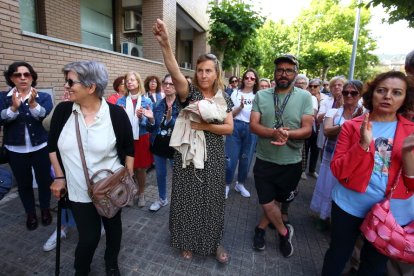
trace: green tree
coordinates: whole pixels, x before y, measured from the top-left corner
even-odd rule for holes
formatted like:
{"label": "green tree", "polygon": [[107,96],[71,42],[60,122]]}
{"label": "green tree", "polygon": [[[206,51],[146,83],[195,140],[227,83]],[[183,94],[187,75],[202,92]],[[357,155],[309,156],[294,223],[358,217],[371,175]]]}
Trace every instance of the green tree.
{"label": "green tree", "polygon": [[410,0],[370,0],[366,6],[370,7],[371,6],[377,6],[381,4],[385,9],[389,17],[386,21],[390,23],[394,23],[401,20],[407,20],[410,28],[414,28],[414,1]]}
{"label": "green tree", "polygon": [[[335,75],[347,75],[349,68],[353,39],[354,27],[356,12],[356,3],[352,3],[347,6],[342,6],[339,0],[313,0],[309,9],[303,11],[293,24],[292,28],[296,30],[296,42],[300,33],[300,42],[295,51],[294,46],[290,49],[299,56],[300,68],[311,77],[330,78]],[[364,80],[371,75],[371,70],[378,62],[378,58],[371,53],[376,47],[376,41],[370,36],[370,32],[367,27],[371,17],[369,10],[364,8],[361,12],[359,35],[356,60],[355,73],[355,77]]]}
{"label": "green tree", "polygon": [[274,66],[273,62],[275,58],[281,54],[286,53],[290,53],[292,47],[295,43],[294,37],[292,34],[292,30],[289,25],[285,24],[284,21],[275,22],[271,20],[267,20],[263,26],[263,27],[258,30],[258,33],[255,39],[257,47],[256,51],[260,56],[261,64],[255,68],[258,72],[261,77],[273,79]]}
{"label": "green tree", "polygon": [[255,35],[257,30],[264,24],[264,17],[261,16],[253,10],[251,5],[235,0],[225,0],[218,3],[214,1],[210,2],[210,6],[208,12],[210,16],[209,44],[213,47],[213,51],[219,56],[219,58],[223,63],[223,68],[226,69],[239,64],[248,44]]}

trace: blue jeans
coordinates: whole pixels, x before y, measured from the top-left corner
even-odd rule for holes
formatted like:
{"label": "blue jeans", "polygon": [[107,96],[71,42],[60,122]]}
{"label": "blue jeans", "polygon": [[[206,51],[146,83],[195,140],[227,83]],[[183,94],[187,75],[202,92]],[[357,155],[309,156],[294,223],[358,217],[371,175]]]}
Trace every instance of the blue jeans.
{"label": "blue jeans", "polygon": [[166,194],[167,192],[167,183],[166,179],[167,175],[167,166],[168,160],[172,169],[173,163],[173,159],[168,159],[154,154],[155,165],[157,182],[158,190],[160,199],[165,200],[167,196]]}
{"label": "blue jeans", "polygon": [[76,224],[71,209],[67,208],[62,208],[61,219],[61,225],[67,227],[76,227]]}
{"label": "blue jeans", "polygon": [[[338,276],[342,275],[343,270],[353,251],[355,243],[361,232],[359,228],[364,219],[353,216],[344,211],[333,201],[332,202],[331,219],[332,223],[330,247],[328,249],[325,255],[322,271],[322,276]],[[372,246],[370,242],[364,239],[364,244],[361,250],[360,260],[361,260],[357,275],[364,275],[380,276],[385,275],[388,258],[380,253]]]}
{"label": "blue jeans", "polygon": [[244,184],[248,174],[254,151],[257,139],[256,135],[250,132],[250,128],[249,123],[244,122],[239,120],[234,120],[234,129],[232,135],[226,136],[225,147],[225,152],[227,161],[226,164],[226,184],[229,185],[232,183],[234,176],[237,164],[238,164],[238,174],[237,181]]}

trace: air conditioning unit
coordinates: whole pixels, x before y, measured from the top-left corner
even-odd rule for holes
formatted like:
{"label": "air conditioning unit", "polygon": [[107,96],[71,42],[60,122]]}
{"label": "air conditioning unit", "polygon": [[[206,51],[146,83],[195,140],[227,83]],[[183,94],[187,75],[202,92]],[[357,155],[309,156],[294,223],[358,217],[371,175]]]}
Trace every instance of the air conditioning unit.
{"label": "air conditioning unit", "polygon": [[142,46],[140,46],[130,42],[125,42],[121,44],[122,53],[124,54],[133,56],[138,57],[142,57],[143,55]]}
{"label": "air conditioning unit", "polygon": [[127,32],[137,32],[142,33],[142,16],[136,12],[132,10],[126,10],[124,16],[124,31]]}

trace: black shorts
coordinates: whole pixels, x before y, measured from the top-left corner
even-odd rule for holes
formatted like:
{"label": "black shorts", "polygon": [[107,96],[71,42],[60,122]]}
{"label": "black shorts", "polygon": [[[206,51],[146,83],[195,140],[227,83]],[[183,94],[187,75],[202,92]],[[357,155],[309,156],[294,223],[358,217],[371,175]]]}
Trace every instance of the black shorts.
{"label": "black shorts", "polygon": [[256,158],[256,161],[253,170],[256,188],[260,204],[266,204],[275,200],[282,203],[294,201],[293,200],[298,192],[296,190],[302,173],[301,166],[301,162],[295,164],[281,165],[266,161]]}

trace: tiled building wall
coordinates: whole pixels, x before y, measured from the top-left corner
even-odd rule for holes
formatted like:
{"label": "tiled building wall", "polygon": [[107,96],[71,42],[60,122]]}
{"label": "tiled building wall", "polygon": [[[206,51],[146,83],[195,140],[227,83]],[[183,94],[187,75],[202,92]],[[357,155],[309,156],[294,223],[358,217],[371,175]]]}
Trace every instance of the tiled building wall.
{"label": "tiled building wall", "polygon": [[[27,33],[23,34],[20,28],[19,0],[0,0],[0,71],[3,72],[7,67],[11,63],[18,60],[23,60],[30,63],[38,73],[39,77],[38,82],[38,88],[53,88],[56,100],[60,101],[63,94],[63,77],[61,70],[64,65],[70,62],[81,60],[96,60],[102,62],[106,65],[110,77],[106,94],[112,93],[112,82],[117,76],[121,75],[130,70],[134,70],[140,73],[143,78],[151,74],[162,76],[167,72],[162,62],[161,53],[156,41],[152,36],[152,31],[148,31],[158,14],[154,14],[152,18],[148,17],[144,23],[144,32],[149,33],[147,49],[148,47],[148,57],[156,61],[131,57],[108,51],[101,50],[91,47],[86,47],[80,44],[57,40],[49,37]],[[149,1],[144,1],[144,6],[149,3],[161,4],[163,8],[162,16],[169,24],[170,33],[172,34],[172,41],[175,42],[175,1],[166,0],[164,1],[157,0]],[[0,78],[0,90],[3,91],[7,89],[4,77],[1,73]],[[160,12],[160,9],[154,9],[155,6],[148,6],[146,10],[156,10],[153,12]],[[69,21],[63,30],[69,30],[73,27]],[[74,34],[64,39],[73,41]],[[192,72],[183,70],[183,74],[192,74]],[[80,30],[80,24],[76,29]],[[48,0],[50,4],[53,0]],[[57,5],[61,1],[56,1]]]}

